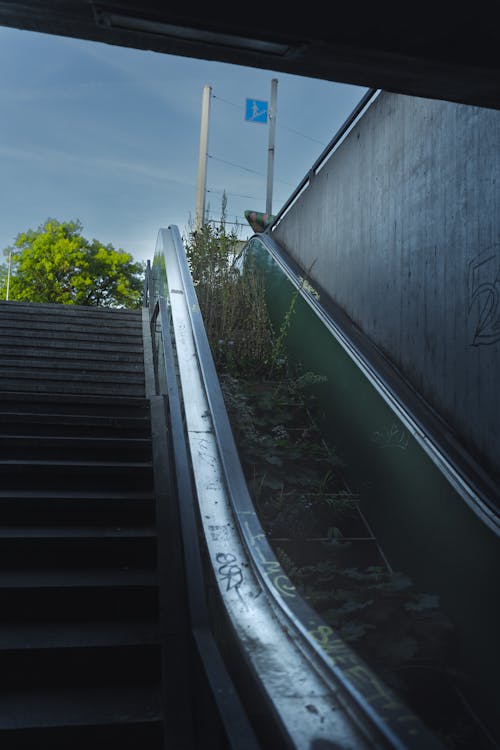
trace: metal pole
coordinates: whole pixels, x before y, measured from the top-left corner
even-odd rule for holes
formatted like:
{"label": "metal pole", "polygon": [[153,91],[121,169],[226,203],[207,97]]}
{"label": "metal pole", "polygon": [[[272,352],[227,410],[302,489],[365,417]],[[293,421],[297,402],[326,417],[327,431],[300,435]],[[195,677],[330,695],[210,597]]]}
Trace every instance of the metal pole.
{"label": "metal pole", "polygon": [[11,258],[12,252],[13,251],[9,250],[8,261],[7,286],[6,284],[6,296],[5,298],[8,302],[9,298],[10,283],[11,269]]}
{"label": "metal pole", "polygon": [[208,130],[211,92],[211,86],[205,85],[203,90],[201,124],[199,155],[197,197],[196,208],[195,229],[200,230],[204,223],[205,217],[206,180],[208,149]]}
{"label": "metal pole", "polygon": [[266,202],[266,212],[269,216],[272,212],[273,175],[274,167],[275,136],[276,114],[277,90],[278,79],[272,79],[271,86],[271,93],[269,113],[269,135],[268,158],[267,183]]}

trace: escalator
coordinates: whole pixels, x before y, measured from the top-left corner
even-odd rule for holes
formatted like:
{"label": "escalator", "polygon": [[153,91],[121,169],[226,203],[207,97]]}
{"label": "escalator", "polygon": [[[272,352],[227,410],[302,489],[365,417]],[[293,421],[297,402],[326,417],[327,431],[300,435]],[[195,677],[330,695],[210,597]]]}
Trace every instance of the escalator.
{"label": "escalator", "polygon": [[[497,632],[491,572],[498,558],[497,534],[463,498],[429,454],[412,422],[383,392],[313,289],[267,236],[255,237],[247,248],[265,275],[271,312],[279,323],[293,298],[295,314],[288,342],[291,357],[322,376],[313,386],[315,429],[346,458],[341,481],[354,515],[345,527],[293,539],[288,527],[268,534],[250,487],[211,352],[178,228],[172,227],[159,232],[154,262],[147,270],[143,311],[120,311],[0,302],[2,480],[0,542],[2,619],[0,629],[0,735],[4,748],[61,747],[194,748],[210,746],[217,750],[385,749],[494,748],[495,662],[493,634]],[[431,606],[439,596],[453,624],[459,669],[453,677],[466,728],[461,736],[444,736],[417,699],[400,688],[355,637],[318,604],[303,573],[305,565],[332,564],[331,549],[360,553],[355,564],[336,568],[326,580],[326,595],[340,591],[340,576],[364,567],[399,583],[404,575],[414,580],[420,602]],[[419,662],[406,641],[405,666],[424,667],[423,691],[430,690],[429,663]],[[374,630],[387,645],[393,637],[381,622]],[[420,612],[409,609],[411,619],[418,624]],[[314,410],[304,399],[304,414]]]}
{"label": "escalator", "polygon": [[239,690],[245,693],[245,685],[237,678],[244,664],[250,665],[244,679],[253,679],[255,687],[246,693],[264,704],[264,715],[276,717],[282,747],[437,747],[443,744],[338,634],[304,598],[281,564],[264,531],[248,489],[209,346],[180,235],[176,226],[159,232],[151,283],[160,298],[166,298],[176,364],[166,382],[178,381],[182,395],[182,411],[207,559],[221,606],[217,615],[227,623],[222,636],[234,639],[229,654],[230,671]]}

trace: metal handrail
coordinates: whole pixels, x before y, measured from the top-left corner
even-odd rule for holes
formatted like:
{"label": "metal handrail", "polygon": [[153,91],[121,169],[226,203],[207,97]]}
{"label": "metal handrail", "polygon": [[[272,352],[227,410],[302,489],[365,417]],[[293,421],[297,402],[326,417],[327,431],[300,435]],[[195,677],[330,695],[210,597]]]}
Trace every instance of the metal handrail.
{"label": "metal handrail", "polygon": [[[171,338],[171,326],[167,305],[152,271],[148,260],[145,275],[143,305],[149,312],[151,337],[154,345],[155,337],[161,345],[160,354],[153,345],[155,377],[158,392],[167,398],[171,447],[175,472],[175,482],[181,531],[190,626],[192,636],[226,735],[228,750],[260,750],[260,745],[232,680],[227,670],[213,633],[206,597],[206,584],[201,555],[190,464],[185,439],[180,395],[175,370],[175,361]],[[159,353],[162,359],[160,368]]]}
{"label": "metal handrail", "polygon": [[[320,679],[332,698],[347,714],[350,722],[376,745],[399,750],[414,748],[442,748],[440,744],[411,712],[298,594],[273,552],[256,514],[242,470],[186,258],[184,249],[177,226],[161,231],[164,244],[170,248],[166,263],[171,304],[185,306],[184,317],[178,324],[180,337],[192,337],[189,352],[189,368],[197,368],[203,391],[200,403],[207,405],[202,417],[210,421],[210,438],[216,440],[205,457],[221,472],[220,497],[227,493],[234,523],[252,569],[277,618],[295,646],[306,658],[309,679]],[[295,717],[285,715],[284,722],[293,721]],[[190,393],[185,395],[185,401],[193,399]],[[197,450],[191,446],[191,460]]]}

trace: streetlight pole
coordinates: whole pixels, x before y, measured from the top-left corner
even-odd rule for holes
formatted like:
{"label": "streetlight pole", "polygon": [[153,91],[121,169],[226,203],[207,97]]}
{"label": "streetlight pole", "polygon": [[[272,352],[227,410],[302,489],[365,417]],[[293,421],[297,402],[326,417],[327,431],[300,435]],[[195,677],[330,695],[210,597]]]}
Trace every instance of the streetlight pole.
{"label": "streetlight pole", "polygon": [[205,85],[203,91],[199,155],[198,174],[197,200],[196,205],[195,228],[197,231],[201,229],[205,220],[206,177],[207,169],[208,145],[208,131],[211,91],[211,86]]}
{"label": "streetlight pole", "polygon": [[266,203],[266,214],[271,216],[272,210],[273,176],[274,170],[275,135],[276,117],[277,89],[278,79],[272,79],[271,86],[271,94],[269,112],[269,130],[268,161],[267,180]]}

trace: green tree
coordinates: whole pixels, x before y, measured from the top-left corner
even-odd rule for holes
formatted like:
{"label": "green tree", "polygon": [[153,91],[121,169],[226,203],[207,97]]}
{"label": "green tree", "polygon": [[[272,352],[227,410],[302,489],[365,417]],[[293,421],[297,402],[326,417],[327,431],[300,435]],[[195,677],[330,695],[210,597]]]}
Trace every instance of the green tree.
{"label": "green tree", "polygon": [[[3,250],[6,257],[11,253],[11,269],[9,291],[9,300],[130,308],[137,307],[141,304],[144,270],[144,264],[133,260],[130,254],[121,249],[116,249],[110,244],[104,245],[95,239],[88,240],[81,235],[83,227],[79,221],[61,222],[54,219],[49,219],[35,231],[31,229],[18,235],[12,247]],[[0,296],[5,300],[7,283],[6,263],[0,270]]]}

